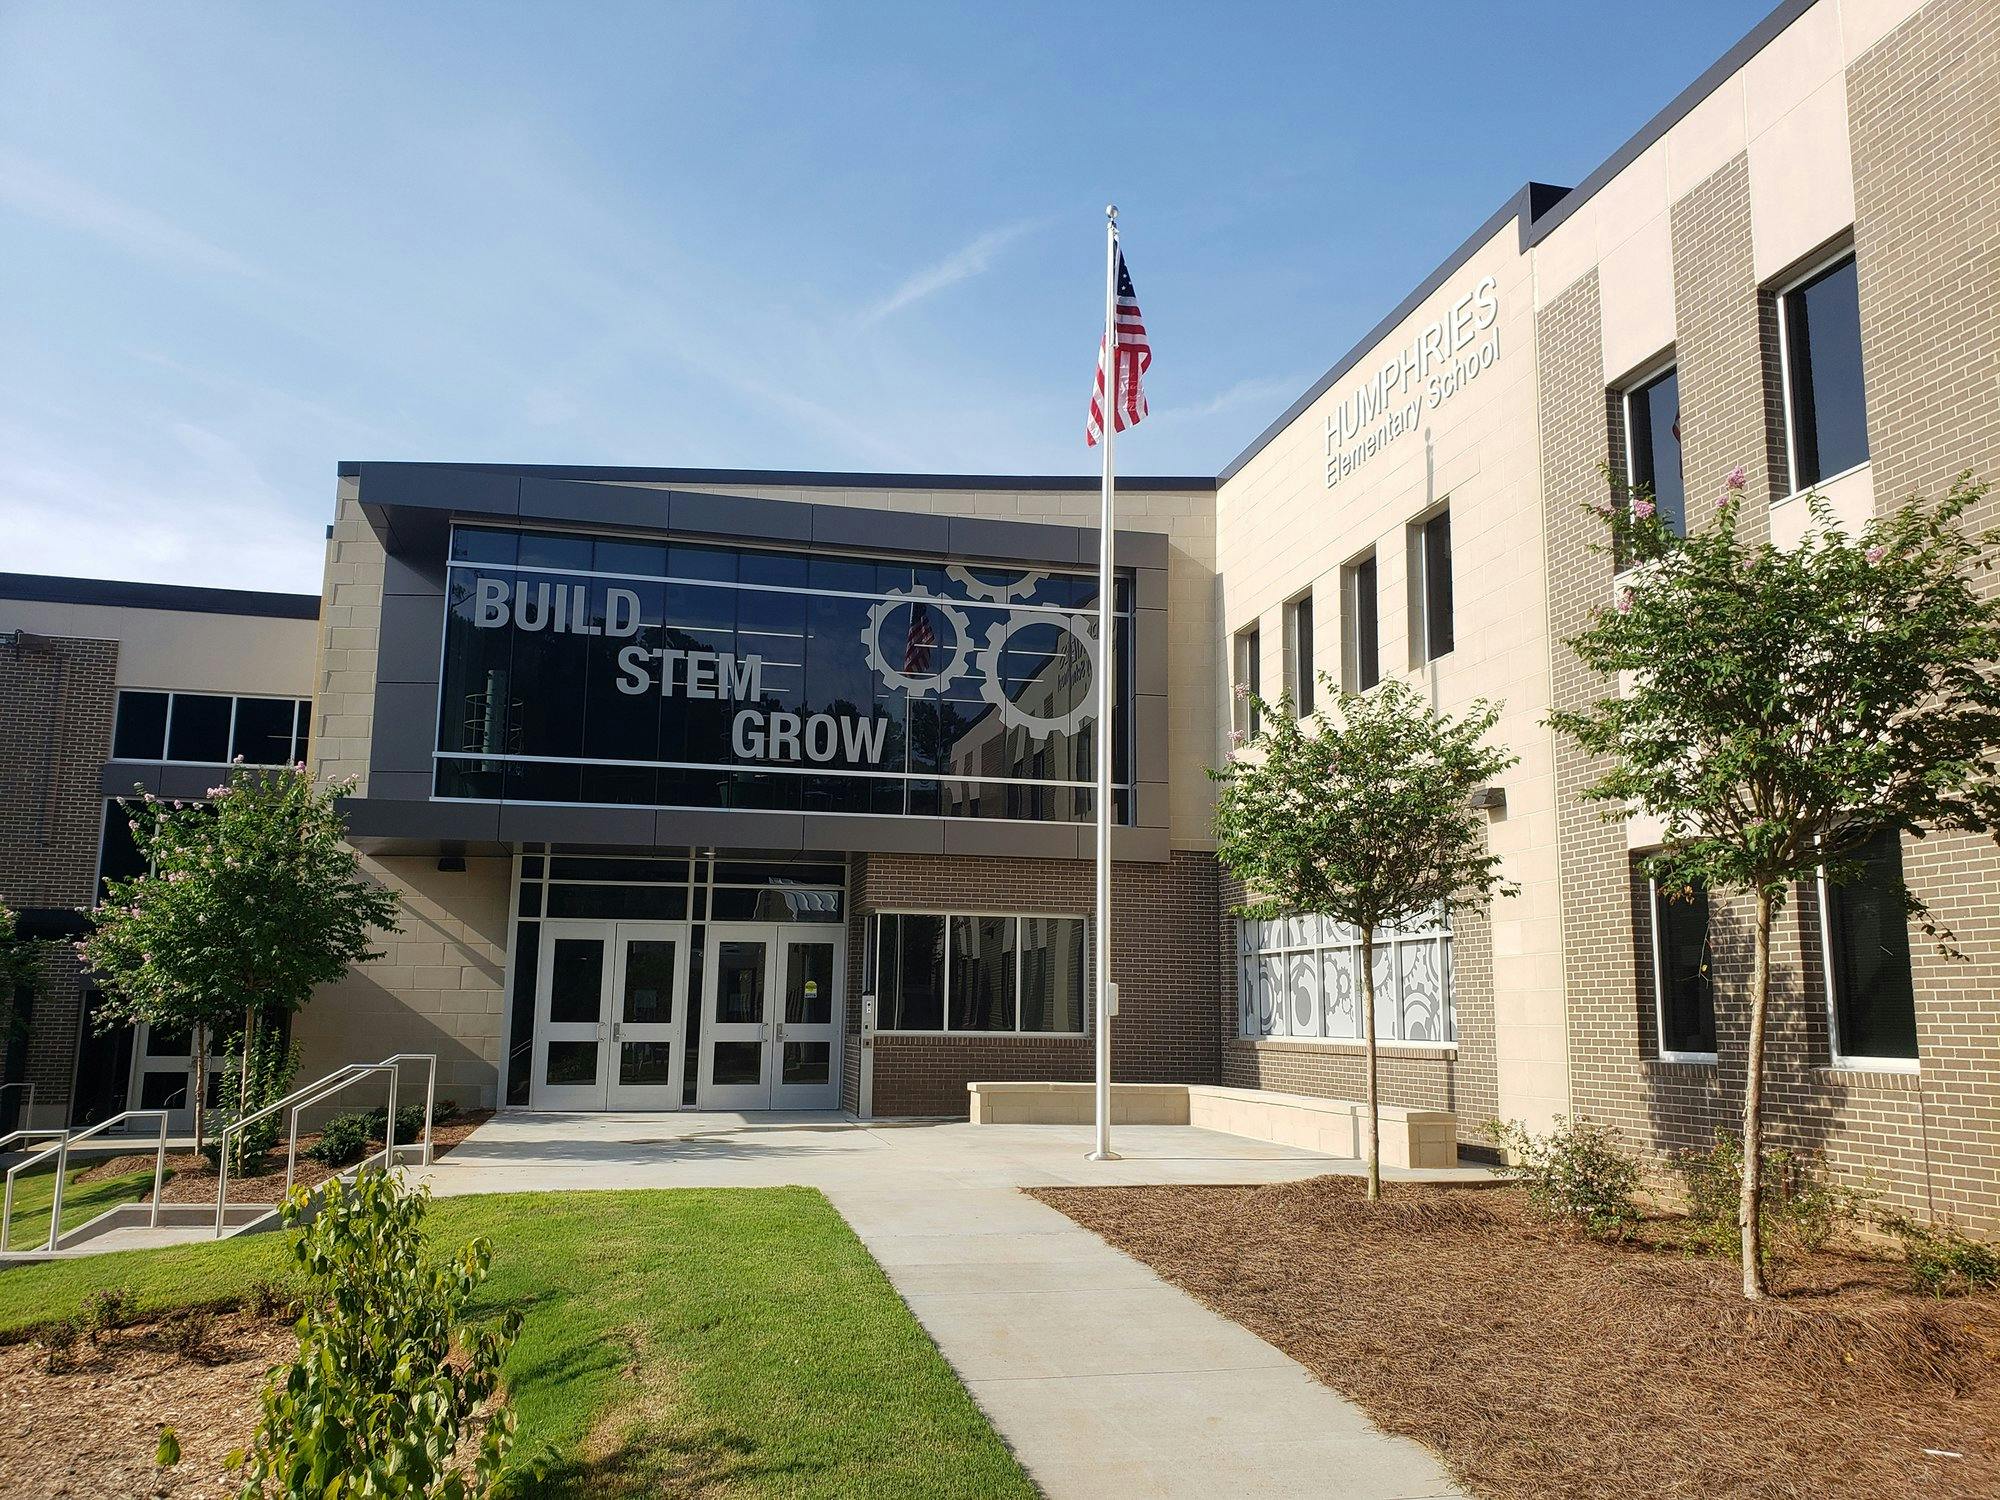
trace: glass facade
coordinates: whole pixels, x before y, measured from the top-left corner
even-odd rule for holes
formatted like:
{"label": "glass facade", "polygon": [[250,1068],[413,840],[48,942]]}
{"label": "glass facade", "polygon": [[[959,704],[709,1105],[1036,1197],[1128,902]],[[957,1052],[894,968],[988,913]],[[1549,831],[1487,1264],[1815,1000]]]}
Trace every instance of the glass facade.
{"label": "glass facade", "polygon": [[[1039,570],[1006,570],[624,537],[463,527],[453,532],[434,786],[439,798],[1072,821],[1092,818],[1098,643],[1095,577]],[[1131,630],[1122,628],[1115,725],[1121,820],[1130,821],[1127,731]]]}
{"label": "glass facade", "polygon": [[[1360,931],[1326,917],[1307,915],[1267,921],[1238,921],[1239,1035],[1246,1038],[1360,1040],[1361,1031]],[[1377,1041],[1445,1044],[1456,1042],[1451,973],[1451,934],[1443,921],[1409,929],[1378,931],[1374,951]]]}

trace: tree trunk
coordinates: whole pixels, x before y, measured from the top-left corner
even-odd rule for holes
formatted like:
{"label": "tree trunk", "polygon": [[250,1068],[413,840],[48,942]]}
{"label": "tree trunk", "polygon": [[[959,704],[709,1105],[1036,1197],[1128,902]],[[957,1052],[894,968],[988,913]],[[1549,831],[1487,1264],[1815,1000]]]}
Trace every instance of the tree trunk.
{"label": "tree trunk", "polygon": [[[255,1031],[256,1009],[255,1005],[246,1005],[239,1068],[239,1096],[235,1118],[238,1122],[251,1110],[251,1072]],[[231,1168],[240,1172],[243,1162],[243,1137],[239,1134],[235,1160]]]}
{"label": "tree trunk", "polygon": [[193,1136],[197,1153],[201,1150],[204,1139],[204,1129],[207,1059],[208,1048],[207,1027],[204,1023],[198,1023],[192,1027],[191,1044],[194,1054],[190,1079]]}
{"label": "tree trunk", "polygon": [[1381,1197],[1377,1052],[1375,1019],[1376,999],[1373,967],[1374,945],[1372,925],[1363,924],[1362,931],[1362,1022],[1365,1063],[1365,1093],[1368,1121],[1367,1162],[1367,1199],[1372,1202]]}
{"label": "tree trunk", "polygon": [[1767,1294],[1763,1258],[1761,1214],[1762,1096],[1764,1049],[1769,996],[1770,936],[1772,905],[1768,890],[1761,888],[1757,891],[1749,1039],[1747,1052],[1742,1137],[1742,1179],[1739,1212],[1743,1295],[1750,1300],[1762,1300]]}

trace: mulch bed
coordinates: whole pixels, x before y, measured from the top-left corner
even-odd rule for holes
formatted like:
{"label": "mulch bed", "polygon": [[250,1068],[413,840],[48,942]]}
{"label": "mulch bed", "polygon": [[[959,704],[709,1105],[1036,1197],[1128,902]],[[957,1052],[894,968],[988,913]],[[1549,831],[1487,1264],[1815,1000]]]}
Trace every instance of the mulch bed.
{"label": "mulch bed", "polygon": [[1685,1255],[1657,1220],[1638,1243],[1613,1248],[1535,1222],[1518,1188],[1437,1188],[1399,1183],[1371,1210],[1357,1178],[1330,1177],[1265,1187],[1048,1188],[1033,1194],[1300,1361],[1322,1381],[1360,1403],[1380,1427],[1425,1442],[1475,1494],[1507,1500],[1595,1500],[1608,1495],[1784,1498],[2000,1497],[2000,1295],[1937,1301],[1903,1291],[1899,1264],[1861,1252],[1825,1252],[1781,1268],[1779,1296],[1755,1309],[1741,1300],[1734,1262]]}
{"label": "mulch bed", "polygon": [[[165,1203],[214,1203],[216,1194],[217,1177],[207,1160],[198,1153],[168,1155],[167,1164],[168,1178],[161,1195]],[[280,1150],[269,1153],[258,1171],[249,1175],[231,1174],[228,1190],[230,1203],[276,1203],[282,1199],[285,1188],[284,1156]],[[445,1154],[466,1139],[472,1131],[492,1117],[490,1109],[459,1113],[433,1126],[433,1160]],[[78,1180],[86,1182],[154,1168],[155,1156],[149,1152],[121,1155],[101,1160],[79,1174]],[[328,1167],[307,1157],[303,1152],[318,1136],[302,1136],[294,1184],[313,1187],[346,1169]],[[370,1142],[370,1151],[380,1151],[381,1141]],[[140,1201],[150,1201],[149,1192]]]}
{"label": "mulch bed", "polygon": [[[289,1321],[240,1313],[183,1315],[109,1333],[97,1344],[85,1339],[56,1354],[34,1340],[0,1348],[0,1497],[212,1496],[236,1493],[222,1464],[231,1452],[244,1446],[258,1419],[258,1401],[267,1369],[292,1357],[297,1344]],[[172,1425],[182,1448],[181,1462],[169,1470],[154,1467],[160,1425]]]}

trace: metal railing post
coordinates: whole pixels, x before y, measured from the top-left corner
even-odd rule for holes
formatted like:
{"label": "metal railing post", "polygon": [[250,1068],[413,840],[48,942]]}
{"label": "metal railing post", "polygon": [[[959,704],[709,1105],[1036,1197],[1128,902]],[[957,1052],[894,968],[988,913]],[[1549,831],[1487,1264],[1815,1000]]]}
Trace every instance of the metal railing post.
{"label": "metal railing post", "polygon": [[65,1135],[57,1144],[56,1172],[54,1183],[49,1237],[45,1248],[52,1252],[57,1248],[64,1193],[69,1136]]}
{"label": "metal railing post", "polygon": [[384,1151],[385,1171],[393,1171],[396,1164],[395,1149],[396,1118],[398,1103],[398,1089],[400,1074],[399,1059],[390,1059],[390,1066],[387,1101],[387,1115],[385,1123],[385,1146]]}
{"label": "metal railing post", "polygon": [[168,1134],[168,1117],[163,1111],[160,1116],[151,1212],[149,1219],[149,1228],[158,1228],[165,1173],[165,1163]]}
{"label": "metal railing post", "polygon": [[429,1056],[425,1100],[425,1115],[422,1163],[427,1167],[433,1164],[433,1146],[436,1070],[436,1058],[434,1054]]}

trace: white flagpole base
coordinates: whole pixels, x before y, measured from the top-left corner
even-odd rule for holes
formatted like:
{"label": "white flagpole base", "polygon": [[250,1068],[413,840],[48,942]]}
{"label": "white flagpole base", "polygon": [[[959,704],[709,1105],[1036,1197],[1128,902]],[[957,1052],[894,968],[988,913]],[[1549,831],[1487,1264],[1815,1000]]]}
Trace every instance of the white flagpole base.
{"label": "white flagpole base", "polygon": [[1120,1161],[1124,1159],[1120,1154],[1110,1150],[1102,1151],[1093,1150],[1086,1154],[1086,1159],[1093,1161]]}

